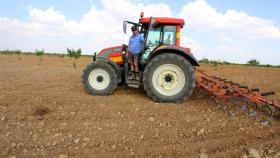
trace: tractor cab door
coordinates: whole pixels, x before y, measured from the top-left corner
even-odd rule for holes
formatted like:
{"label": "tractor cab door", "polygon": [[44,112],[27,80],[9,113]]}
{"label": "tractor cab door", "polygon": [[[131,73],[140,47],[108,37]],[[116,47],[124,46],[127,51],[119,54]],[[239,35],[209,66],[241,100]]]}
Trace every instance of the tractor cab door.
{"label": "tractor cab door", "polygon": [[163,25],[155,28],[151,28],[147,31],[145,47],[144,51],[142,54],[141,62],[144,63],[146,63],[146,61],[151,52],[156,48],[161,45],[175,45],[176,43],[176,26],[167,25]]}
{"label": "tractor cab door", "polygon": [[158,46],[159,46],[161,37],[162,36],[161,27],[157,28],[153,28],[147,32],[146,38],[146,42],[144,47],[145,47],[144,51],[142,55],[141,61],[142,63],[146,63],[146,60],[151,52]]}

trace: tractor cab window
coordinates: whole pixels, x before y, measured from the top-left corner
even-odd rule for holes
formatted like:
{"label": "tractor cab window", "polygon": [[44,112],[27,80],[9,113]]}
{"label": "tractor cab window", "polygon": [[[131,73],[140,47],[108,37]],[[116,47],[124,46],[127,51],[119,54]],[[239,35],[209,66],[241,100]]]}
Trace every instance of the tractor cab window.
{"label": "tractor cab window", "polygon": [[146,45],[151,48],[152,47],[154,47],[160,44],[161,34],[161,27],[158,28],[150,30],[148,35]]}
{"label": "tractor cab window", "polygon": [[176,26],[164,26],[163,29],[163,44],[168,45],[175,45],[176,41]]}
{"label": "tractor cab window", "polygon": [[153,29],[149,31],[147,39],[146,46],[151,47],[155,47],[161,44],[170,45],[175,45],[176,41],[176,26],[161,26],[163,27],[153,28]]}
{"label": "tractor cab window", "polygon": [[159,28],[152,28],[147,34],[145,47],[147,48],[143,54],[142,62],[145,62],[150,53],[159,45],[160,45],[162,37],[162,27],[157,27]]}

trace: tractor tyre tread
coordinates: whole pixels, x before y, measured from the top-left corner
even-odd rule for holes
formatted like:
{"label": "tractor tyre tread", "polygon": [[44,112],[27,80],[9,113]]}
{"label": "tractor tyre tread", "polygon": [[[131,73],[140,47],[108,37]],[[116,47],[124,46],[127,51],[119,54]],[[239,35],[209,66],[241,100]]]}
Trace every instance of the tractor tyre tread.
{"label": "tractor tyre tread", "polygon": [[[82,84],[83,84],[85,89],[87,93],[91,95],[104,96],[112,94],[118,85],[118,81],[117,74],[113,67],[110,64],[103,61],[96,61],[92,63],[86,66],[87,67],[83,70],[82,79]],[[89,84],[88,78],[91,71],[97,68],[100,68],[108,72],[110,78],[110,82],[107,88],[103,90],[97,90]]]}
{"label": "tractor tyre tread", "polygon": [[[158,55],[151,60],[149,62],[145,68],[143,75],[144,90],[146,91],[147,95],[153,99],[153,101],[157,102],[161,102],[176,103],[181,102],[185,100],[190,96],[191,96],[195,88],[196,79],[193,66],[190,63],[190,62],[183,57],[179,55],[172,53],[166,53]],[[156,91],[152,84],[152,77],[155,70],[160,66],[164,64],[170,64],[170,63],[174,64],[180,67],[184,73],[185,77],[185,82],[186,80],[184,87],[180,92],[175,95],[171,96],[166,96],[162,95]]]}

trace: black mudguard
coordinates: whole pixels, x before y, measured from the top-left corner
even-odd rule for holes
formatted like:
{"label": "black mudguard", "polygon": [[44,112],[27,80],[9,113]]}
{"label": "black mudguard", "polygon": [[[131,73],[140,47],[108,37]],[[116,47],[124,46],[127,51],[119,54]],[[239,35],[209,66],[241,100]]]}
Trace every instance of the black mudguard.
{"label": "black mudguard", "polygon": [[148,61],[150,60],[157,55],[164,53],[174,53],[180,55],[184,57],[190,62],[192,66],[199,66],[199,62],[198,61],[191,53],[187,52],[188,51],[180,47],[174,46],[161,46],[156,49],[149,55],[148,60]]}

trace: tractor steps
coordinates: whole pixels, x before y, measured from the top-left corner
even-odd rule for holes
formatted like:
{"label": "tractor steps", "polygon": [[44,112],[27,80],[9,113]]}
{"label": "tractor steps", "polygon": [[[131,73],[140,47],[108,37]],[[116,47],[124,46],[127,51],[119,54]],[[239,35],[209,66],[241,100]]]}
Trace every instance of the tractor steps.
{"label": "tractor steps", "polygon": [[136,80],[129,80],[128,78],[127,83],[127,85],[132,88],[139,88],[142,84],[140,81]]}

